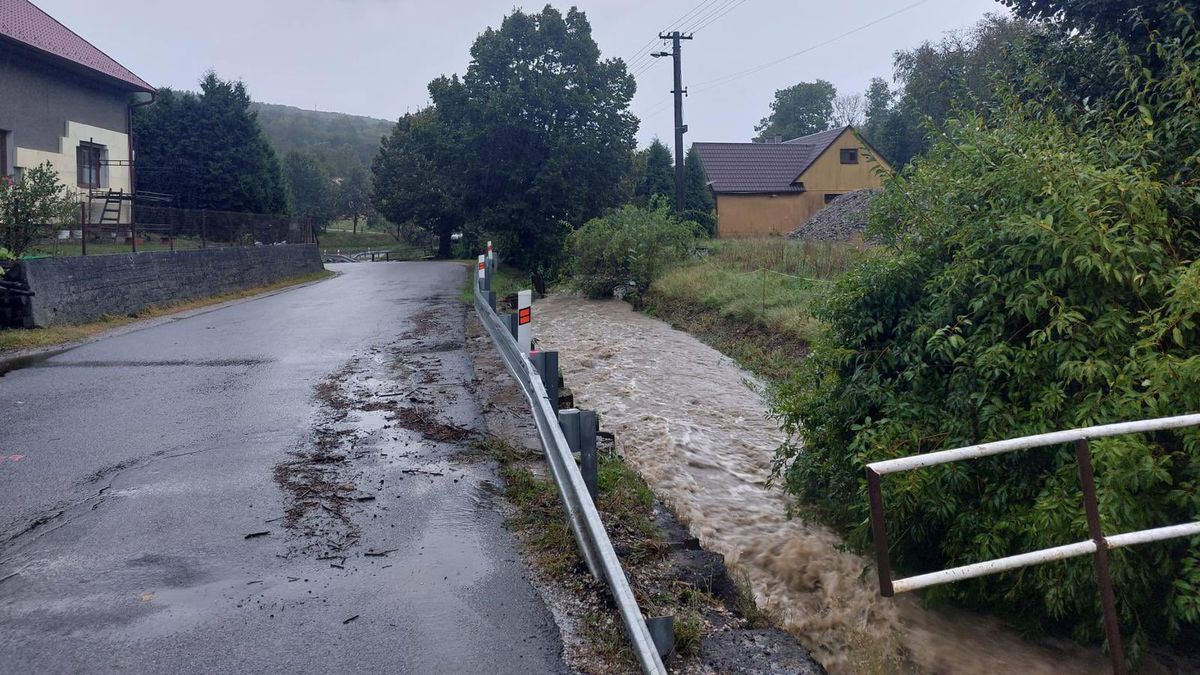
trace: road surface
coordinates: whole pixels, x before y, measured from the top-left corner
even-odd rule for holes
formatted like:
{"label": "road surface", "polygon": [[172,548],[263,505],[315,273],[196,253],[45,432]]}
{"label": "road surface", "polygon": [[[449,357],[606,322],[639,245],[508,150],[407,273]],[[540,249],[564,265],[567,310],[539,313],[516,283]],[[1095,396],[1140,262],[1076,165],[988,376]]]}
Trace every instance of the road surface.
{"label": "road surface", "polygon": [[338,278],[206,311],[88,344],[5,373],[0,379],[0,666],[3,673],[352,672],[540,673],[564,671],[560,631],[533,588],[495,505],[493,468],[471,449],[482,422],[470,385],[471,362],[462,350],[465,307],[457,298],[467,272],[448,262],[334,265]]}

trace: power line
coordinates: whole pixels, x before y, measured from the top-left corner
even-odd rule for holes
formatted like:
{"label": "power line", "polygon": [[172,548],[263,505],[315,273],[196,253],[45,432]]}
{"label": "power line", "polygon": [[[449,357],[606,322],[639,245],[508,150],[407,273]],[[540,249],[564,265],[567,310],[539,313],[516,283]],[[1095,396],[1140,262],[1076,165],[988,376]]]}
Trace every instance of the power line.
{"label": "power line", "polygon": [[699,26],[692,29],[693,33],[698,32],[719,20],[745,3],[748,0],[740,0],[724,11],[712,19]]}
{"label": "power line", "polygon": [[751,68],[699,83],[697,92],[705,91],[737,80],[756,73],[778,64],[825,46],[866,29],[893,17],[913,9],[928,2],[930,0],[919,0],[881,17],[847,31],[822,42],[783,57],[767,62]]}
{"label": "power line", "polygon": [[684,29],[689,32],[694,32],[698,26],[721,14],[725,11],[731,8],[731,6],[736,4],[741,0],[723,0],[716,5],[710,8],[708,12],[693,18],[692,22]]}
{"label": "power line", "polygon": [[[631,56],[626,65],[628,70],[633,70],[635,63],[639,64],[643,63],[647,58],[653,62],[649,55],[649,50],[658,39],[657,37],[651,39],[641,47]],[[668,32],[672,26],[677,26],[691,18],[698,12],[715,2],[725,1],[723,0],[705,0],[662,29],[660,33]]]}

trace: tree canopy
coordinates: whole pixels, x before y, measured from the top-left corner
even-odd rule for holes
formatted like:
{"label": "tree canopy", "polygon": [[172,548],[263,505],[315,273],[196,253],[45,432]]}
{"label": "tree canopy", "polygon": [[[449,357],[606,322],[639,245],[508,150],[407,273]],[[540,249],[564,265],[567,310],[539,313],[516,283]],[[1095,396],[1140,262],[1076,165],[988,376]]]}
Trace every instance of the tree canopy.
{"label": "tree canopy", "polygon": [[[434,110],[430,118],[456,146],[454,153],[422,153],[443,194],[457,196],[432,213],[420,214],[422,222],[449,227],[464,226],[469,234],[488,233],[502,243],[510,261],[541,274],[554,274],[560,265],[566,233],[620,202],[621,181],[631,161],[637,121],[627,110],[636,85],[620,59],[602,59],[585,14],[573,8],[564,14],[548,5],[538,13],[511,12],[497,28],[487,28],[471,47],[471,63],[465,75],[438,78],[429,85]],[[403,179],[404,170],[386,158],[394,144],[407,149],[412,119],[401,119],[375,165],[376,202],[382,206],[413,205],[426,190]],[[399,208],[398,214],[413,212],[415,208]]]}
{"label": "tree canopy", "polygon": [[635,194],[635,203],[643,207],[647,207],[655,196],[662,196],[670,198],[674,195],[674,163],[670,149],[656,137],[643,152],[645,157],[643,174]]}
{"label": "tree canopy", "polygon": [[155,104],[136,109],[134,117],[134,135],[137,151],[137,190],[170,194],[179,207],[276,214],[285,213],[287,209],[286,191],[279,161],[262,133],[243,82],[220,80],[215,73],[209,72],[200,80],[200,94],[160,89]]}
{"label": "tree canopy", "polygon": [[774,99],[770,105],[770,115],[760,121],[755,129],[761,139],[779,136],[787,140],[824,131],[832,127],[833,103],[837,93],[834,85],[824,80],[817,80],[813,82],[802,82],[787,88],[776,91]]}
{"label": "tree canopy", "polygon": [[336,215],[335,184],[328,168],[321,159],[310,153],[293,151],[286,156],[284,162],[284,172],[290,199],[291,214],[318,228],[324,228]]}
{"label": "tree canopy", "polygon": [[385,217],[396,224],[411,223],[438,236],[440,257],[449,257],[451,253],[451,236],[463,223],[463,203],[468,185],[458,173],[461,155],[469,150],[449,135],[454,131],[443,123],[437,109],[431,107],[401,117],[393,128],[391,134],[383,139],[380,150],[372,165],[374,208]]}

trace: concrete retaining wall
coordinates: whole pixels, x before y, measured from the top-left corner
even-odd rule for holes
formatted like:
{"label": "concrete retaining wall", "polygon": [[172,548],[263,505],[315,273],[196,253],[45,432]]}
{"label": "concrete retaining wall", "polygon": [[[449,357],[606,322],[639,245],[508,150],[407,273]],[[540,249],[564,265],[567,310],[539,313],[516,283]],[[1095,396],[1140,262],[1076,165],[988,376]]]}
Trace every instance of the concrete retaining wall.
{"label": "concrete retaining wall", "polygon": [[26,283],[34,296],[10,300],[6,313],[0,307],[0,322],[13,327],[37,327],[93,321],[107,315],[129,315],[152,305],[162,305],[242,290],[320,271],[323,267],[316,244],[222,248],[188,251],[50,258],[21,262],[5,276],[8,280]]}

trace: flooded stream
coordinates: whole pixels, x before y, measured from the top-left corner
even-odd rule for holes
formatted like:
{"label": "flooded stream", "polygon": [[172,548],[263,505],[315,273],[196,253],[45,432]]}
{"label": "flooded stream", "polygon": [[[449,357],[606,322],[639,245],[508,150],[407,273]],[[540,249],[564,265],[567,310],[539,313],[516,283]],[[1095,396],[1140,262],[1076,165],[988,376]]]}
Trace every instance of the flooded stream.
{"label": "flooded stream", "polygon": [[559,350],[562,369],[580,407],[599,410],[604,428],[616,432],[622,452],[706,548],[724,554],[731,567],[748,575],[760,604],[771,609],[834,674],[871,672],[1082,674],[1108,671],[1108,660],[1098,651],[1058,642],[1029,642],[993,619],[965,612],[927,611],[912,597],[882,599],[869,560],[845,550],[839,537],[821,524],[787,516],[789,500],[778,488],[767,489],[774,449],[784,440],[760,397],[749,385],[754,379],[721,353],[655,319],[632,311],[627,304],[557,296],[539,302],[535,311],[535,334],[543,348]]}

